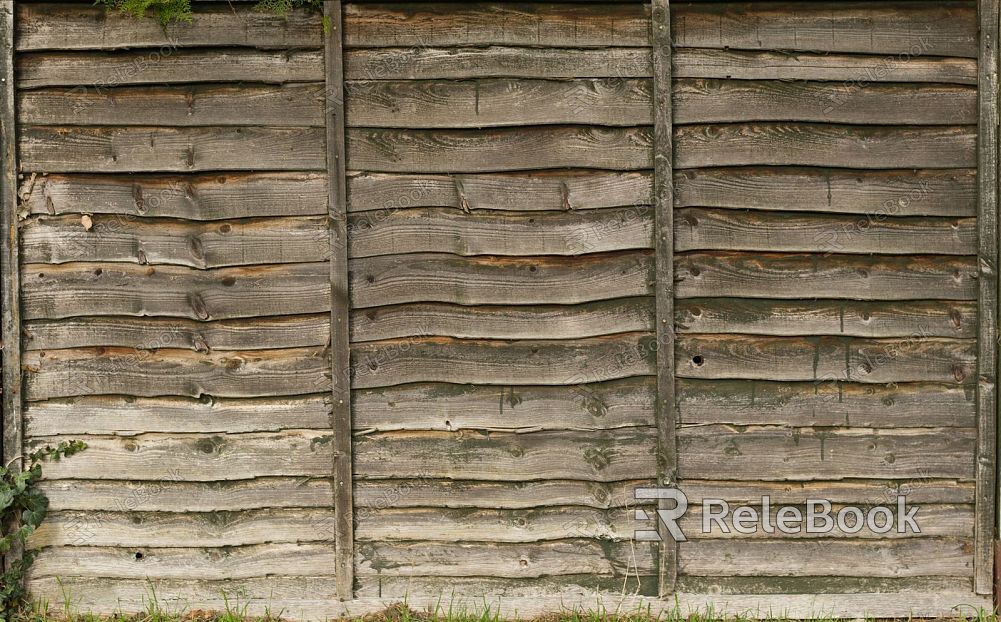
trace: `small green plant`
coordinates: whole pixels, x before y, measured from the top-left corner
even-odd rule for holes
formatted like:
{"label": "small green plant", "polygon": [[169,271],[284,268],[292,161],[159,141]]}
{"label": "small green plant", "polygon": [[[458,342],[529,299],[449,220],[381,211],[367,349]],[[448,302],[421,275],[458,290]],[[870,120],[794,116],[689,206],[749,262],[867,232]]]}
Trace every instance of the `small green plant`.
{"label": "small green plant", "polygon": [[0,468],[0,553],[6,554],[19,548],[23,550],[21,556],[8,563],[7,568],[0,577],[0,622],[9,622],[20,607],[26,603],[23,582],[25,573],[34,561],[33,553],[24,549],[27,539],[43,521],[47,513],[49,501],[36,485],[42,475],[42,462],[46,460],[56,461],[83,451],[87,445],[81,441],[62,441],[56,447],[46,446],[29,454],[27,461],[27,468],[21,471],[11,469],[11,463]]}
{"label": "small green plant", "polygon": [[[149,16],[155,17],[163,27],[173,22],[190,22],[193,15],[191,4],[191,0],[96,0],[96,4],[105,6],[108,10],[112,10],[138,18]],[[285,16],[292,10],[299,7],[307,7],[320,8],[322,0],[258,0],[254,10]]]}

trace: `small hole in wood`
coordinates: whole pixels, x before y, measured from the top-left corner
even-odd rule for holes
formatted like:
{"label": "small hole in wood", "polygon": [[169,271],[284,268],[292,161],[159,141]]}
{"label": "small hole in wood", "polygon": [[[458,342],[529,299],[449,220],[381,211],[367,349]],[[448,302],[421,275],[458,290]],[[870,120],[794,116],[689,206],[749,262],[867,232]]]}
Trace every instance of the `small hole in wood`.
{"label": "small hole in wood", "polygon": [[704,357],[701,355],[697,355],[692,358],[692,360],[693,364],[698,367],[702,366],[704,363]]}
{"label": "small hole in wood", "polygon": [[136,560],[141,560],[144,558],[144,554],[142,552],[138,551],[136,552],[135,552],[134,556]]}

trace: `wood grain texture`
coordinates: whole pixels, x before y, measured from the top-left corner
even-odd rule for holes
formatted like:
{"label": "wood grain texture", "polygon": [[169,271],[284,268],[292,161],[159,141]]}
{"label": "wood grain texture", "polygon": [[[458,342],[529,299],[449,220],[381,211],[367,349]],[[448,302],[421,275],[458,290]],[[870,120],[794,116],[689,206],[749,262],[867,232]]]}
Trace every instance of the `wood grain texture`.
{"label": "wood grain texture", "polygon": [[768,212],[748,212],[743,210],[687,208],[676,211],[675,248],[677,252],[697,250],[746,250],[750,251],[887,254],[928,254],[973,255],[977,244],[977,220],[973,218],[952,219],[917,217],[891,217],[875,214],[862,216]]}
{"label": "wood grain texture", "polygon": [[[28,320],[111,315],[145,316],[156,315],[202,320],[329,312],[329,282],[326,263],[205,270],[168,266],[155,267],[123,264],[74,263],[61,265],[29,264],[22,266],[24,318]],[[246,304],[248,299],[254,299],[253,307]]]}
{"label": "wood grain texture", "polygon": [[678,381],[678,410],[681,423],[687,425],[731,424],[736,425],[780,425],[800,427],[824,427],[833,426],[884,429],[917,427],[970,428],[976,424],[974,391],[970,385],[913,383],[861,384],[834,377],[795,383],[763,381],[682,379]]}
{"label": "wood grain texture", "polygon": [[579,4],[561,5],[502,2],[498,3],[467,3],[460,7],[446,3],[348,4],[345,14],[345,47],[460,46],[504,45],[560,48],[644,46],[649,44],[649,10],[637,4]]}
{"label": "wood grain texture", "polygon": [[773,51],[752,51],[679,47],[674,53],[673,74],[679,78],[703,78],[761,80],[805,80],[846,82],[855,93],[865,84],[872,82],[890,82],[962,84],[977,85],[977,64],[976,59],[926,56],[889,56]]}
{"label": "wood grain texture", "polygon": [[168,176],[134,175],[42,175],[22,189],[22,208],[31,214],[48,215],[78,213],[119,215],[117,222],[128,223],[138,217],[167,217],[201,221],[253,217],[325,215],[327,192],[326,176],[319,173],[239,173]]}
{"label": "wood grain texture", "polygon": [[642,333],[628,334],[568,341],[528,341],[462,340],[438,337],[413,338],[352,345],[352,388],[369,388],[417,382],[469,383],[495,385],[571,385],[653,374],[659,347],[656,336]]}
{"label": "wood grain texture", "polygon": [[584,49],[489,46],[452,48],[430,47],[403,47],[345,50],[345,77],[349,80],[405,80],[460,79],[503,77],[516,78],[640,78],[653,76],[649,48],[629,47],[622,48]]}
{"label": "wood grain texture", "polygon": [[847,171],[835,169],[748,167],[744,168],[717,168],[685,170],[675,173],[676,207],[717,207],[788,211],[803,211],[848,214],[865,214],[874,219],[897,216],[935,216],[968,217],[976,215],[976,169],[871,171]]}
{"label": "wood grain texture", "polygon": [[220,222],[193,222],[143,218],[122,219],[119,215],[96,215],[87,217],[67,216],[31,218],[22,227],[23,262],[28,263],[47,263],[56,264],[81,261],[185,266],[202,269],[242,265],[315,262],[326,260],[330,252],[326,219],[319,217],[295,218],[267,218]]}
{"label": "wood grain texture", "polygon": [[434,253],[366,258],[351,260],[351,287],[353,308],[359,308],[416,302],[441,302],[467,305],[490,304],[575,304],[615,298],[650,295],[652,286],[652,258],[648,252],[636,251],[604,255],[598,254],[581,257],[500,258],[489,256],[467,258]]}
{"label": "wood grain texture", "polygon": [[806,5],[794,2],[765,2],[761,3],[721,3],[684,5],[676,12],[671,28],[677,47],[771,50],[798,50],[876,54],[897,54],[903,56],[946,56],[977,57],[977,14],[974,6],[966,2],[941,2],[933,5],[917,2],[875,3],[863,2],[813,3]]}
{"label": "wood grain texture", "polygon": [[349,129],[347,136],[347,157],[351,167],[376,172],[464,173],[583,167],[617,170],[630,170],[652,168],[652,134],[645,128],[608,128],[560,126],[539,128],[530,133],[518,128],[500,128],[489,130],[387,130]]}
{"label": "wood grain texture", "polygon": [[677,330],[681,333],[731,333],[793,336],[798,335],[841,335],[859,337],[950,337],[970,339],[976,337],[977,305],[971,301],[932,301],[864,302],[825,300],[798,301],[713,298],[682,300],[677,302],[675,318]]}
{"label": "wood grain texture", "polygon": [[976,443],[976,430],[972,428],[949,428],[947,433],[934,429],[886,430],[856,429],[832,430],[805,428],[767,427],[734,427],[723,425],[681,427],[679,431],[679,466],[682,477],[731,480],[826,480],[850,478],[876,478],[941,477],[973,481],[974,477],[974,451]]}
{"label": "wood grain texture", "polygon": [[244,49],[230,50],[174,50],[167,54],[159,52],[35,52],[19,54],[17,61],[17,87],[23,89],[56,86],[73,87],[77,93],[102,92],[111,87],[134,84],[160,84],[206,82],[255,82],[277,84],[296,82],[318,82],[323,80],[323,58],[320,50],[265,51]]}
{"label": "wood grain texture", "polygon": [[497,211],[479,211],[469,214],[453,208],[422,208],[388,210],[383,212],[353,214],[348,222],[350,257],[359,257],[408,253],[449,252],[458,255],[501,255],[506,256],[565,255],[653,248],[653,210],[645,205],[625,208],[532,214],[508,214]]}
{"label": "wood grain texture", "polygon": [[650,377],[635,377],[615,381],[567,386],[510,386],[454,385],[423,383],[354,391],[355,429],[359,431],[444,431],[467,430],[510,431],[524,432],[550,430],[601,430],[655,425],[654,417],[655,383]]}
{"label": "wood grain texture", "polygon": [[679,168],[770,165],[823,166],[868,169],[972,167],[976,165],[976,131],[968,126],[944,127],[893,127],[779,123],[721,125],[691,125],[675,128],[676,149],[674,163]]}
{"label": "wood grain texture", "polygon": [[363,127],[450,128],[512,126],[551,124],[581,124],[627,126],[652,123],[650,80],[609,78],[569,80],[509,79],[410,81],[383,80],[357,81],[347,83],[347,121],[350,126]]}
{"label": "wood grain texture", "polygon": [[645,172],[570,171],[546,171],[534,173],[516,173],[457,175],[419,175],[355,172],[348,178],[349,212],[373,211],[385,213],[397,208],[422,207],[450,207],[474,210],[484,209],[510,211],[562,211],[652,205],[652,173]]}
{"label": "wood grain texture", "polygon": [[[130,480],[134,482],[171,482],[186,481],[219,482],[269,476],[319,478],[329,477],[332,454],[330,431],[326,429],[269,433],[225,434],[164,434],[146,433],[132,437],[82,436],[89,448],[79,460],[51,463],[45,477],[50,480],[75,479],[104,480]],[[31,448],[54,444],[68,437],[44,437],[30,441]]]}
{"label": "wood grain texture", "polygon": [[108,50],[126,48],[163,48],[169,50],[181,47],[234,46],[263,48],[320,47],[322,30],[321,22],[316,13],[301,9],[290,11],[286,17],[253,10],[247,5],[236,4],[231,6],[195,4],[191,21],[162,27],[154,20],[139,20],[99,6],[67,4],[24,4],[17,8],[17,51],[22,52],[51,49],[70,50]]}
{"label": "wood grain texture", "polygon": [[273,432],[291,429],[323,429],[328,423],[330,403],[324,396],[311,395],[299,397],[265,397],[248,399],[163,397],[138,399],[133,396],[90,396],[32,402],[26,405],[25,414],[26,434],[33,438],[66,434],[83,434],[129,436],[155,432],[184,434],[193,433],[209,434],[214,433]]}
{"label": "wood grain texture", "polygon": [[205,396],[251,398],[263,395],[280,396],[316,393],[328,390],[331,384],[329,354],[322,348],[263,350],[217,354],[165,349],[149,351],[120,348],[85,348],[64,350],[29,351],[25,357],[25,399],[33,401],[88,395],[126,394],[147,397],[176,395],[197,398]]}
{"label": "wood grain texture", "polygon": [[169,128],[158,127],[76,128],[33,127],[23,130],[19,140],[23,166],[27,169],[50,172],[194,172],[210,170],[321,170],[325,165],[322,131],[317,128],[257,128],[253,127]]}
{"label": "wood grain texture", "polygon": [[491,481],[520,481],[562,479],[577,479],[600,482],[609,482],[641,478],[655,478],[656,462],[653,450],[657,431],[653,428],[595,432],[539,432],[528,434],[477,432],[396,432],[367,435],[355,438],[355,473],[359,480],[411,477],[417,472],[425,478],[467,479]]}
{"label": "wood grain texture", "polygon": [[222,126],[229,125],[252,126],[323,126],[324,87],[320,84],[257,85],[214,85],[194,84],[189,86],[150,86],[79,89],[51,88],[21,91],[18,96],[19,121],[26,125],[82,125],[93,126],[148,125],[153,118],[158,126]]}
{"label": "wood grain texture", "polygon": [[648,296],[573,305],[491,306],[487,308],[435,303],[417,303],[353,311],[351,323],[352,342],[361,342],[433,335],[466,339],[576,339],[625,332],[654,331],[654,303]]}
{"label": "wood grain texture", "polygon": [[902,300],[925,299],[948,300],[973,300],[976,295],[976,264],[971,258],[947,256],[865,256],[846,255],[825,257],[806,254],[753,254],[716,252],[679,255],[676,264],[676,289],[678,298],[713,297],[779,298],[786,299],[821,298],[866,300]]}
{"label": "wood grain texture", "polygon": [[901,339],[853,339],[838,337],[773,337],[730,335],[683,335],[676,342],[676,369],[679,377],[711,379],[748,379],[786,381],[840,381],[885,384],[899,382],[932,382],[966,384],[973,382],[976,368],[976,345],[974,341],[913,336]]}

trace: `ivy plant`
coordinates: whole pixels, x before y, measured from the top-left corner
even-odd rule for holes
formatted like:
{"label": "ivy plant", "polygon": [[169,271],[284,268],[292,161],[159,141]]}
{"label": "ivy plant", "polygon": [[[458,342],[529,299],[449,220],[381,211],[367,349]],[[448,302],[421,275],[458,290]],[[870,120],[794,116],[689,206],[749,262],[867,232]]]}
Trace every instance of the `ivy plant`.
{"label": "ivy plant", "polygon": [[[143,18],[150,15],[156,18],[164,28],[172,22],[190,22],[193,14],[191,4],[192,0],[96,0],[96,4],[104,5],[107,9],[130,15],[136,18]],[[285,16],[292,10],[299,7],[307,7],[320,8],[322,0],[258,0],[255,9],[259,11]]]}
{"label": "ivy plant", "polygon": [[19,471],[11,469],[9,465],[0,467],[0,553],[6,554],[20,544],[21,556],[9,563],[7,568],[0,577],[0,622],[9,622],[24,603],[25,595],[23,584],[24,576],[34,559],[33,553],[25,548],[27,539],[43,521],[47,513],[49,501],[36,485],[42,475],[42,462],[46,460],[56,461],[84,450],[87,446],[83,441],[61,441],[56,447],[46,446],[29,454],[26,469]]}

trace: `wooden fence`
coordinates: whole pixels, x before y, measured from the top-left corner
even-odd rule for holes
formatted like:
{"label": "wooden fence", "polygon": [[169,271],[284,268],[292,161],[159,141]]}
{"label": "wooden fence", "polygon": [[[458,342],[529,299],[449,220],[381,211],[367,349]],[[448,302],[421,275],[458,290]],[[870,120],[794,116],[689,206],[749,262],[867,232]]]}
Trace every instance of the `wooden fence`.
{"label": "wooden fence", "polygon": [[[324,14],[297,10],[286,19],[254,12],[251,3],[198,0],[193,21],[168,27],[107,13],[89,2],[20,0],[3,8],[3,220],[4,458],[65,438],[84,439],[88,451],[45,468],[52,513],[29,543],[39,551],[28,585],[38,597],[99,611],[139,608],[152,591],[175,606],[220,607],[224,592],[289,616],[316,619],[408,598],[411,603],[479,599],[523,615],[571,604],[711,608],[755,615],[941,616],[957,605],[991,607],[996,517],[997,1],[773,2],[325,3]],[[801,505],[816,498],[841,506],[895,504],[900,493],[920,509],[921,534],[834,531],[827,535],[701,532],[700,500]],[[684,490],[693,509],[682,521],[687,541],[637,542],[637,487],[659,484]]]}

